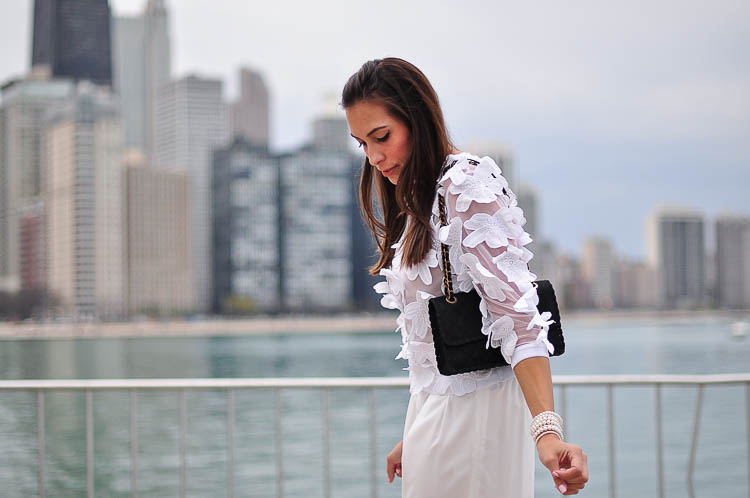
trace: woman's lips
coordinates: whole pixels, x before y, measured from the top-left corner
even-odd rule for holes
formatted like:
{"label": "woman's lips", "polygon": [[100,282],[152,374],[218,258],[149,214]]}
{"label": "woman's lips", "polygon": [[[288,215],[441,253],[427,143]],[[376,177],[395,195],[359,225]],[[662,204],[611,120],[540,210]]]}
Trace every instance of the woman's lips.
{"label": "woman's lips", "polygon": [[387,177],[393,175],[398,170],[398,166],[395,166],[387,170],[381,172],[383,175]]}

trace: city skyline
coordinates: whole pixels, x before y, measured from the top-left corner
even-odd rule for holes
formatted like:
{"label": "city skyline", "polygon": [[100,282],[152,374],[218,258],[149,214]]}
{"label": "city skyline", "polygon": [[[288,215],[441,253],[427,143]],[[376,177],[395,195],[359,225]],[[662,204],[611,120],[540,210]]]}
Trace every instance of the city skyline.
{"label": "city skyline", "polygon": [[[479,138],[507,143],[515,152],[520,180],[539,189],[540,231],[531,237],[554,240],[563,251],[578,253],[587,237],[603,234],[625,255],[643,258],[646,252],[643,226],[649,211],[662,204],[680,204],[701,209],[711,219],[724,210],[745,214],[750,208],[743,191],[744,177],[749,179],[750,147],[745,138],[750,127],[750,69],[741,61],[750,46],[750,35],[742,25],[750,6],[738,1],[710,5],[663,2],[650,6],[649,18],[628,4],[588,5],[585,20],[577,10],[548,5],[549,16],[531,6],[510,5],[484,6],[480,17],[478,5],[464,5],[455,23],[472,27],[473,37],[445,36],[442,23],[409,23],[421,12],[417,5],[399,9],[388,3],[376,11],[353,4],[325,3],[299,7],[291,17],[283,6],[249,5],[227,1],[221,3],[193,2],[189,8],[170,2],[175,77],[196,73],[223,79],[230,99],[237,95],[236,69],[244,64],[263,73],[270,89],[272,122],[271,147],[289,150],[310,139],[310,125],[323,93],[338,92],[346,79],[365,59],[394,54],[415,62],[430,77],[442,100],[449,127],[459,145]],[[0,54],[0,80],[23,74],[30,61],[31,1],[6,6],[1,26],[5,39]],[[140,13],[145,0],[111,1],[114,16]],[[354,18],[379,28],[377,37],[354,36],[360,28]],[[455,9],[449,4],[431,7],[427,20],[438,19]],[[250,14],[265,21],[253,30],[246,29]],[[419,38],[432,40],[425,50]],[[468,68],[457,77],[456,66]],[[307,34],[304,45],[294,42]],[[707,241],[716,239],[709,230]]]}

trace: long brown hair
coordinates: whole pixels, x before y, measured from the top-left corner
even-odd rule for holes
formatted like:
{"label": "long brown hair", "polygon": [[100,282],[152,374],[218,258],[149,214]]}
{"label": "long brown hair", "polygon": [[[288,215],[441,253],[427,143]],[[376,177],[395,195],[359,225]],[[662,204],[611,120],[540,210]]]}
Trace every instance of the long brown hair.
{"label": "long brown hair", "polygon": [[[454,148],[448,134],[437,94],[424,74],[413,64],[398,58],[385,58],[368,61],[354,74],[350,77],[343,89],[341,106],[347,108],[361,101],[378,103],[384,106],[390,115],[403,122],[410,131],[412,139],[411,154],[399,176],[396,186],[382,175],[373,173],[373,168],[366,157],[363,164],[360,185],[360,208],[366,223],[375,235],[380,255],[379,261],[369,270],[373,275],[391,264],[395,251],[391,246],[400,239],[405,229],[408,215],[412,219],[404,239],[403,256],[405,266],[412,266],[421,262],[427,255],[432,246],[432,236],[429,222],[435,194],[436,181],[445,158]],[[376,213],[372,190],[376,190],[382,221]]]}

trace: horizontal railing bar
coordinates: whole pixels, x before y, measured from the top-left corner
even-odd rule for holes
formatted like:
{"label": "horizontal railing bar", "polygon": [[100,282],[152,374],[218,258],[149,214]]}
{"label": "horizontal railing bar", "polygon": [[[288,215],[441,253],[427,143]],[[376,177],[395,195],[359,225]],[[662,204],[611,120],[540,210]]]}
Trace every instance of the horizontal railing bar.
{"label": "horizontal railing bar", "polygon": [[[179,389],[274,388],[348,388],[369,387],[384,388],[409,386],[409,378],[395,377],[360,377],[348,378],[344,377],[314,378],[193,378],[171,379],[114,379],[6,380],[0,381],[0,390],[103,390],[136,389],[142,390],[159,389],[165,390]],[[577,376],[552,376],[553,383],[557,385],[579,385],[583,386],[610,385],[651,385],[659,383],[664,385],[731,384],[738,384],[750,382],[750,373],[703,375],[599,375]]]}

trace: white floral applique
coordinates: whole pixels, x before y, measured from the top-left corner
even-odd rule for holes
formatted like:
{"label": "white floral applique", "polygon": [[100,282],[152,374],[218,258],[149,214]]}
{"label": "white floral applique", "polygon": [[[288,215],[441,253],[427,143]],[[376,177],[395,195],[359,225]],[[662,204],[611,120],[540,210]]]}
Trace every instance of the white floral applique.
{"label": "white floral applique", "polygon": [[403,357],[409,359],[409,365],[410,389],[411,392],[418,392],[431,385],[438,375],[436,365],[436,361],[434,347],[431,343],[417,342],[410,342],[405,348],[405,353]]}
{"label": "white floral applique", "polygon": [[458,196],[456,203],[456,210],[459,212],[465,212],[469,207],[471,202],[488,203],[495,201],[498,198],[496,192],[501,191],[507,185],[507,181],[499,174],[499,169],[490,161],[482,161],[477,165],[472,174],[463,175],[466,177],[460,178],[460,184],[454,177],[450,177],[452,181],[447,192]]}
{"label": "white floral applique", "polygon": [[524,250],[510,245],[499,255],[494,257],[492,260],[496,265],[506,276],[510,282],[518,282],[534,280],[537,277],[529,271],[527,266],[528,260],[526,259]]}
{"label": "white floral applique", "polygon": [[410,321],[411,325],[410,329],[412,333],[421,339],[425,337],[430,327],[429,310],[429,299],[435,296],[423,291],[417,291],[416,296],[416,300],[406,305],[404,312],[405,318]]}
{"label": "white floral applique", "polygon": [[453,273],[460,274],[463,270],[464,264],[459,260],[463,252],[461,248],[462,240],[463,224],[460,217],[455,217],[450,220],[449,224],[440,228],[439,235],[440,242],[448,246],[449,258]]}
{"label": "white floral applique", "polygon": [[403,280],[397,276],[397,275],[393,270],[386,268],[382,268],[379,273],[380,275],[385,277],[389,287],[391,293],[397,296],[403,296],[405,292],[405,288]]}
{"label": "white floral applique", "polygon": [[395,309],[402,310],[403,307],[399,299],[390,292],[389,286],[387,282],[383,281],[374,285],[374,290],[378,293],[383,295],[380,302],[383,307],[387,309]]}
{"label": "white floral applique", "polygon": [[485,213],[476,213],[463,224],[470,232],[462,243],[467,247],[474,248],[483,241],[490,247],[495,248],[508,245],[509,239],[518,238],[524,233],[521,227],[515,224],[511,214],[508,208],[501,208],[492,215]]}
{"label": "white floral applique", "polygon": [[405,272],[409,280],[416,280],[418,276],[426,285],[432,285],[432,272],[429,270],[438,266],[437,251],[434,248],[429,250],[425,259],[416,265],[406,267]]}
{"label": "white floral applique", "polygon": [[469,274],[474,283],[482,285],[485,294],[490,298],[499,301],[506,301],[506,292],[513,293],[513,288],[486,268],[485,268],[474,254],[467,253],[462,255],[460,259],[466,266]]}
{"label": "white floral applique", "polygon": [[526,330],[530,330],[535,326],[539,326],[540,330],[537,336],[536,341],[544,344],[551,355],[554,353],[554,347],[548,339],[548,334],[549,326],[555,322],[551,318],[551,313],[547,311],[540,314],[538,312],[529,323]]}
{"label": "white floral applique", "polygon": [[504,358],[508,361],[511,357],[516,345],[518,337],[514,329],[515,325],[513,320],[510,316],[504,315],[495,321],[490,327],[490,333],[488,339],[488,343],[491,347],[496,348],[501,347],[501,352]]}

